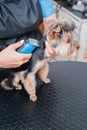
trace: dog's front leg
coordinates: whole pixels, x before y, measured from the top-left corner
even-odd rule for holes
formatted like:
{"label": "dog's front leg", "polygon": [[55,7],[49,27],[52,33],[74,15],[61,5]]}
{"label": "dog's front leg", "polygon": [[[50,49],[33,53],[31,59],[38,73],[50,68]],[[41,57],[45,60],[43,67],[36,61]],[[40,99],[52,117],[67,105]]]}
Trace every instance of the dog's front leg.
{"label": "dog's front leg", "polygon": [[46,82],[46,84],[51,82],[50,79],[48,79],[47,75],[48,77],[49,67],[48,62],[45,66],[44,64],[44,67],[38,71],[37,75],[38,73],[38,75],[45,84]]}
{"label": "dog's front leg", "polygon": [[25,79],[24,78],[23,84],[26,91],[29,95],[31,101],[33,101],[33,102],[37,100],[36,91],[36,86],[35,75],[31,73],[29,73]]}

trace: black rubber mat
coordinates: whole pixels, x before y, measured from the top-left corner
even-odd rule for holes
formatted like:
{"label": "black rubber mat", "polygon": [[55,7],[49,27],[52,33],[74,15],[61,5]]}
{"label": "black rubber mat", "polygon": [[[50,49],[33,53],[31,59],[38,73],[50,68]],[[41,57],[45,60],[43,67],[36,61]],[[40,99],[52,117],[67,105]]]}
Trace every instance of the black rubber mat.
{"label": "black rubber mat", "polygon": [[0,89],[0,130],[87,130],[87,64],[85,63],[76,62],[72,62],[68,61],[70,62],[56,62],[50,63],[50,68],[49,77],[52,81],[51,84],[47,85],[43,84],[38,78],[37,92],[38,100],[34,103],[29,100],[27,94],[24,90],[20,91],[6,91],[1,88]]}

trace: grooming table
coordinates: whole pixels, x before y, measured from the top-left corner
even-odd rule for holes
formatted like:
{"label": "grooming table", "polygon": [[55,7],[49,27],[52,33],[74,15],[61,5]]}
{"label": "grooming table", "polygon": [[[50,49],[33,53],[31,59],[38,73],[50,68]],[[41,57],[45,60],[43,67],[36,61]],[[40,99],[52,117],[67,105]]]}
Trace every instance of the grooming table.
{"label": "grooming table", "polygon": [[24,88],[22,91],[11,90],[13,91],[6,91],[1,88],[0,89],[0,130],[87,130],[87,63],[76,62],[72,61],[67,61],[63,62],[54,62],[50,63],[50,68],[49,77],[52,81],[51,84],[47,85],[43,84],[44,83],[37,78],[38,82],[37,89],[37,93],[38,99],[35,103],[31,102],[28,98],[28,94],[25,92]]}

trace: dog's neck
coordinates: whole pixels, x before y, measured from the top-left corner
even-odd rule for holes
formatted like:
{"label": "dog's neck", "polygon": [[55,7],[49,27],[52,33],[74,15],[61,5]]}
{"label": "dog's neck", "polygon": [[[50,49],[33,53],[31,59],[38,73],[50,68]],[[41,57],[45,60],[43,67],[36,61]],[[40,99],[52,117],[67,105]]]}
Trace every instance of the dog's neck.
{"label": "dog's neck", "polygon": [[45,36],[47,35],[43,36],[39,42],[38,43],[40,48],[44,43],[44,46],[47,39],[47,36]]}

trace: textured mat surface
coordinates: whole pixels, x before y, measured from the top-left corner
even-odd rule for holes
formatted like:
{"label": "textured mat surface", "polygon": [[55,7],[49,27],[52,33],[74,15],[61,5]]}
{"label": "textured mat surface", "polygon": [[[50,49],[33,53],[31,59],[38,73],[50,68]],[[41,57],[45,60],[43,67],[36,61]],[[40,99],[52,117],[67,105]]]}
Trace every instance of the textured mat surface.
{"label": "textured mat surface", "polygon": [[22,90],[23,91],[6,91],[1,88],[0,89],[0,130],[87,130],[87,65],[86,63],[68,62],[56,62],[54,63],[50,63],[50,67],[49,78],[53,81],[48,86],[44,84],[40,81],[38,80],[37,92],[38,98],[37,102],[33,103],[28,99],[28,96],[26,92]]}

